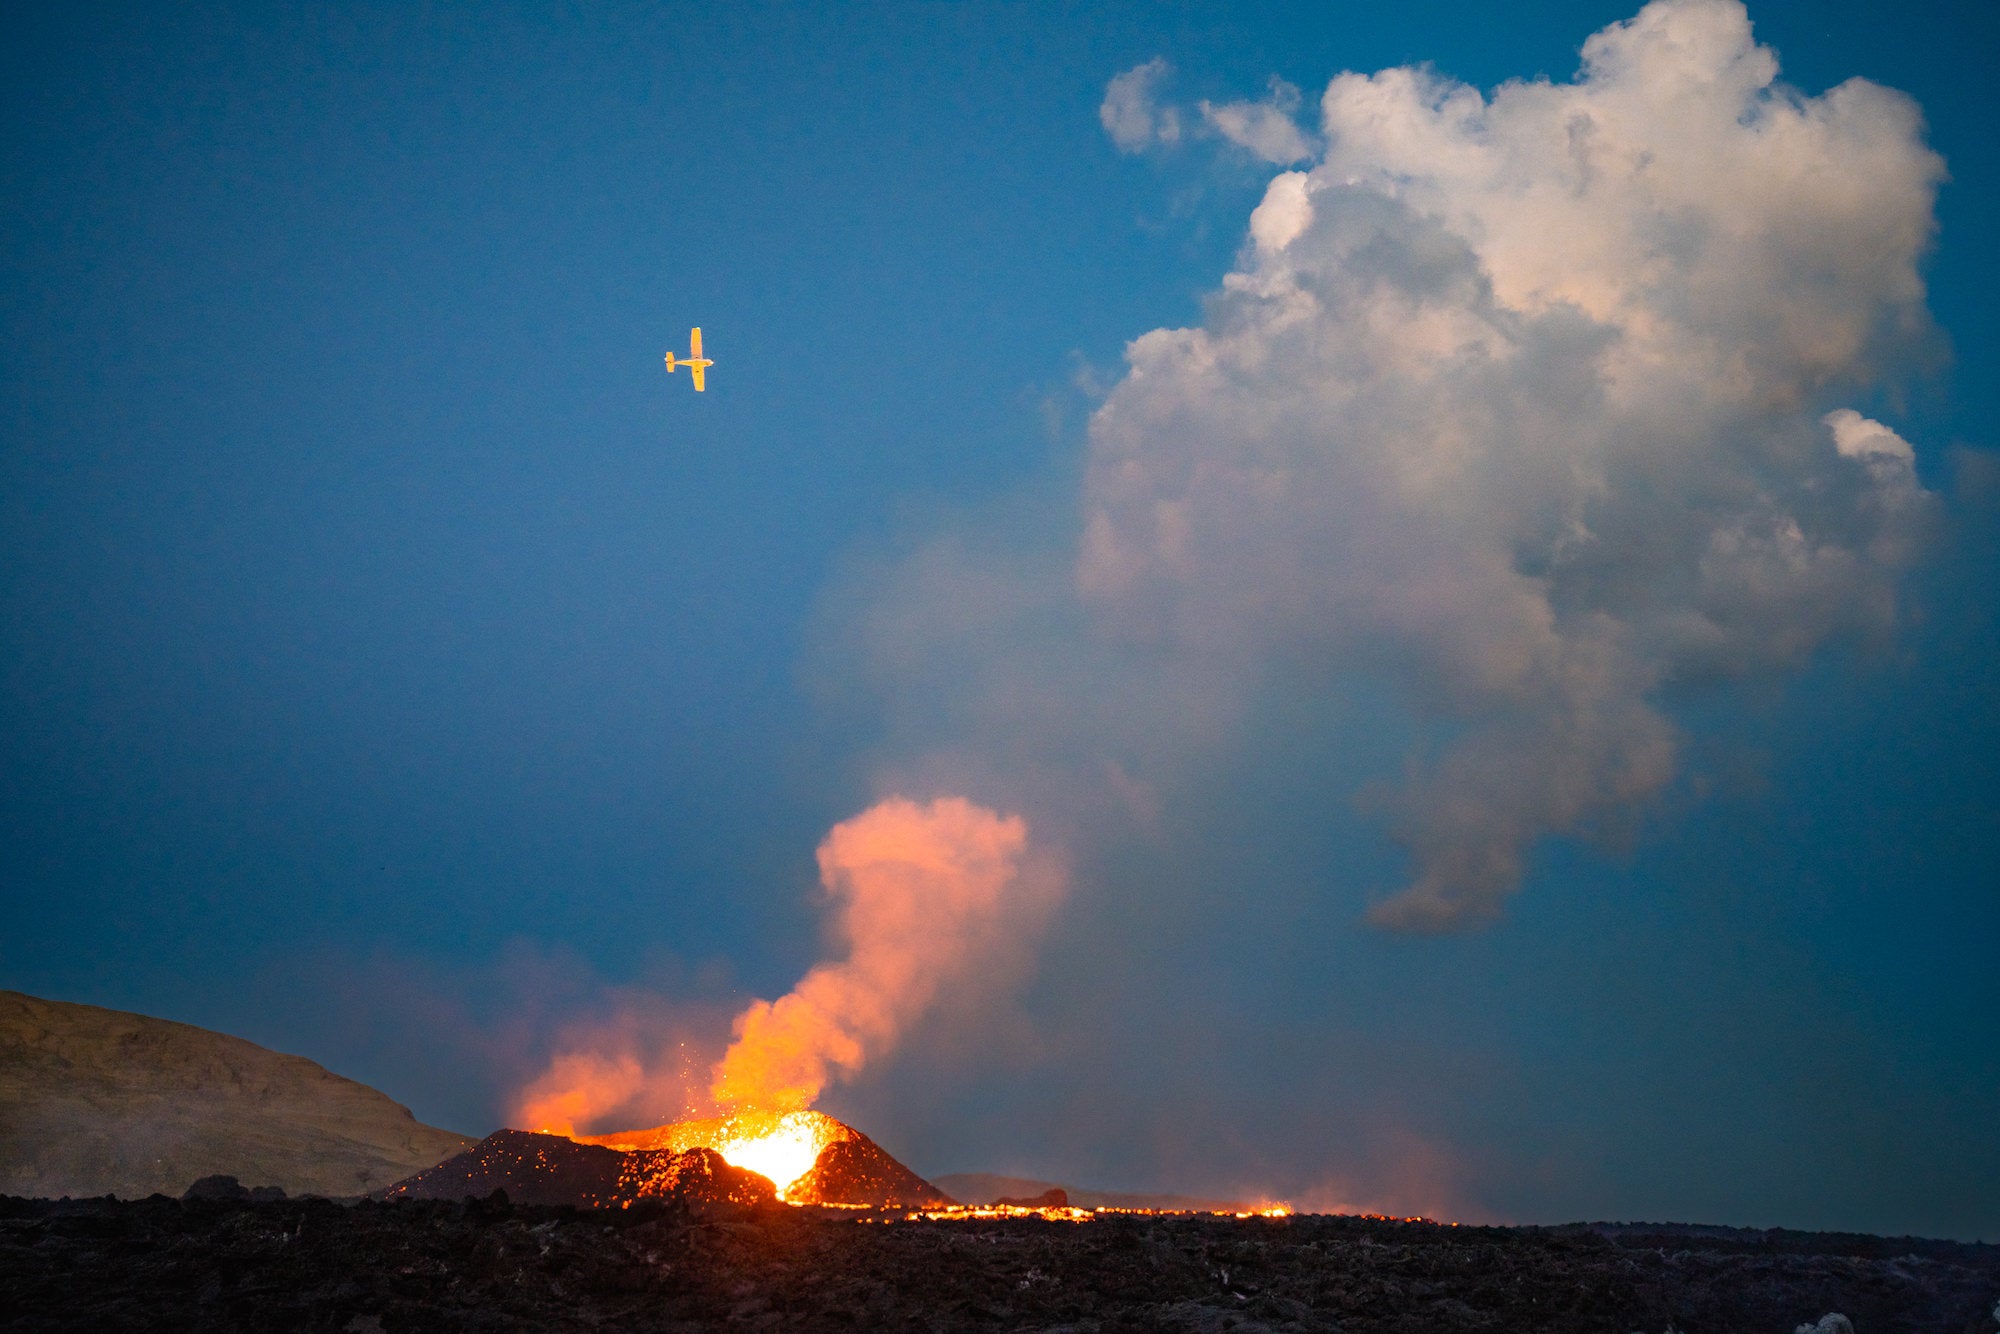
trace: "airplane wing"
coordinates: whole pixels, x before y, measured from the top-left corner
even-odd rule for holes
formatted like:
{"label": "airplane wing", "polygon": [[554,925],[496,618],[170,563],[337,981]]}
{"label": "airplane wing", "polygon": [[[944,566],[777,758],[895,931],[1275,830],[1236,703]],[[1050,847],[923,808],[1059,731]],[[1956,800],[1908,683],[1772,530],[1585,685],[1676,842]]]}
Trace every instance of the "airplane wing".
{"label": "airplane wing", "polygon": [[701,331],[699,327],[691,329],[691,349],[688,360],[699,360],[702,356],[702,344]]}
{"label": "airplane wing", "polygon": [[698,393],[704,390],[704,373],[705,367],[698,362],[690,365],[689,369],[693,378],[694,388]]}

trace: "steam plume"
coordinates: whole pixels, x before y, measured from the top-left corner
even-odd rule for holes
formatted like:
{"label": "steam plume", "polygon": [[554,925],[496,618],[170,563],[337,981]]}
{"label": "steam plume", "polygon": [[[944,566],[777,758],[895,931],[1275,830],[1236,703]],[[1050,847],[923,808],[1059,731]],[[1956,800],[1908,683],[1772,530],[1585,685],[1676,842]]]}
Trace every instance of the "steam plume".
{"label": "steam plume", "polygon": [[1856,79],[1813,99],[1786,88],[1736,0],[1661,0],[1590,38],[1574,84],[1508,83],[1490,97],[1421,69],[1336,77],[1321,101],[1327,152],[1312,170],[1278,175],[1250,221],[1250,244],[1198,330],[1156,330],[1130,345],[1130,372],[1093,420],[1079,589],[1102,617],[1187,655],[1239,644],[1253,661],[1316,659],[1345,672],[1387,662],[1417,707],[1461,724],[1460,740],[1389,802],[1416,875],[1372,917],[1390,927],[1436,929],[1488,917],[1518,884],[1529,844],[1656,792],[1675,771],[1676,734],[1652,700],[1666,685],[1796,665],[1832,635],[1883,633],[1894,621],[1896,572],[1908,562],[1929,506],[1906,441],[1840,403],[1908,355],[1927,327],[1916,264],[1929,239],[1941,161],[1922,144],[1918,110],[1902,95]]}
{"label": "steam plume", "polygon": [[923,804],[894,797],[833,828],[817,852],[822,884],[836,908],[835,931],[846,957],[815,966],[790,993],[774,1002],[756,1001],[734,1021],[735,1041],[716,1068],[712,1091],[718,1102],[770,1111],[808,1107],[830,1081],[851,1076],[870,1060],[891,1050],[907,1027],[931,1006],[942,986],[985,971],[1045,903],[1051,880],[1027,869],[1028,833],[1026,822],[954,797]]}
{"label": "steam plume", "polygon": [[[1933,201],[1943,170],[1909,98],[1858,78],[1813,97],[1783,85],[1737,0],[1660,0],[1589,38],[1574,82],[1509,82],[1488,95],[1423,68],[1339,75],[1324,89],[1318,139],[1281,133],[1282,97],[1219,125],[1272,160],[1309,150],[1314,161],[1272,179],[1200,327],[1151,330],[1127,345],[1128,369],[1091,420],[1074,555],[1061,575],[1020,557],[1011,580],[965,559],[966,535],[954,533],[896,571],[863,622],[864,662],[881,679],[900,747],[994,758],[1043,792],[1047,768],[1123,774],[1142,793],[1239,722],[1259,690],[1338,694],[1356,681],[1384,682],[1444,743],[1397,782],[1359,785],[1411,853],[1411,877],[1369,915],[1387,928],[1440,931],[1491,919],[1517,887],[1535,841],[1618,818],[1671,781],[1682,741],[1660,702],[1671,691],[1798,668],[1829,641],[1883,639],[1897,624],[1899,577],[1919,552],[1933,508],[1908,441],[1856,409],[1930,354],[1920,261],[1934,232]],[[1119,147],[1160,146],[1159,61],[1112,81],[1104,121]]]}

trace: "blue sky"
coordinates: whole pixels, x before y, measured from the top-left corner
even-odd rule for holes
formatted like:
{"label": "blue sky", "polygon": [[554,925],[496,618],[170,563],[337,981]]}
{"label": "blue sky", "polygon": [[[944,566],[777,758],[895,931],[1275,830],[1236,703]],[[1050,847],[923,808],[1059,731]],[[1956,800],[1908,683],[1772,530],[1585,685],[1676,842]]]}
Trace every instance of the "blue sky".
{"label": "blue sky", "polygon": [[[451,8],[68,7],[11,18],[0,86],[0,915],[0,986],[193,1021],[314,1057],[457,1129],[490,1130],[565,1033],[622,1015],[710,1035],[746,997],[779,995],[824,952],[811,854],[827,830],[894,786],[963,779],[973,799],[1031,809],[1036,774],[1096,764],[1090,728],[1053,737],[1045,719],[1153,685],[1069,647],[1096,634],[1001,624],[966,642],[922,629],[887,676],[871,666],[928,551],[1015,572],[1074,564],[1093,477],[1092,415],[1125,378],[1128,341],[1207,320],[1277,165],[1199,129],[1198,104],[1264,98],[1273,75],[1301,89],[1304,126],[1333,75],[1422,63],[1473,86],[1576,75],[1579,47],[1627,6],[1305,5]],[[1681,740],[1670,781],[1527,844],[1526,870],[1493,921],[1439,934],[1384,931],[1363,918],[1413,874],[1376,791],[1444,751],[1478,716],[1415,706],[1389,674],[1263,658],[1197,740],[1154,746],[1142,714],[1114,744],[1160,818],[1067,829],[1071,888],[981,1027],[947,1014],[827,1100],[923,1171],[1006,1170],[1093,1185],[1252,1192],[1525,1221],[1628,1216],[2000,1237],[2000,1028],[1995,575],[2000,572],[1994,253],[1999,187],[1983,6],[1752,5],[1756,36],[1808,96],[1858,74],[1911,95],[1946,166],[1924,300],[1934,323],[1841,400],[1911,443],[1937,522],[1893,582],[1900,612],[1883,635],[1827,634],[1787,661],[1649,693]],[[1110,80],[1159,56],[1186,136],[1121,154],[1099,117]],[[954,664],[1048,643],[1036,722],[991,710]],[[698,322],[717,363],[700,398],[659,361]]]}

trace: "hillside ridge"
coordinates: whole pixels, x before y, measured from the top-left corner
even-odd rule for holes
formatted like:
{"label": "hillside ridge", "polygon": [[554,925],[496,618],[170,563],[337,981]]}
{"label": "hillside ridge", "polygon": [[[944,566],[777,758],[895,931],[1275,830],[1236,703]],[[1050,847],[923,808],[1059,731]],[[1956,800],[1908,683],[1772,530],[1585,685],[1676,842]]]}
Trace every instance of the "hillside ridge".
{"label": "hillside ridge", "polygon": [[377,1190],[471,1146],[473,1139],[418,1122],[409,1109],[369,1086],[333,1073],[307,1058],[275,1052],[238,1037],[150,1016],[0,990],[0,1194],[45,1197],[177,1195],[199,1177],[227,1173],[250,1185],[274,1185],[291,1193],[351,1197]]}

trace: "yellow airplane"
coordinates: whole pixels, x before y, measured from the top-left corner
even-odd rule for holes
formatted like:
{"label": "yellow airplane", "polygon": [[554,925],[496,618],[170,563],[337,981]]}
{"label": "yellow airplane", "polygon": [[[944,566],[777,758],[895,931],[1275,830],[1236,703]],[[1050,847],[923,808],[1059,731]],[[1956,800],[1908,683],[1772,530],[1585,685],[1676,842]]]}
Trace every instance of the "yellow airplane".
{"label": "yellow airplane", "polygon": [[696,327],[691,330],[691,351],[687,357],[677,359],[675,354],[670,352],[665,355],[666,370],[671,373],[679,366],[685,366],[691,372],[695,391],[704,392],[704,371],[714,362],[703,357],[701,329]]}

